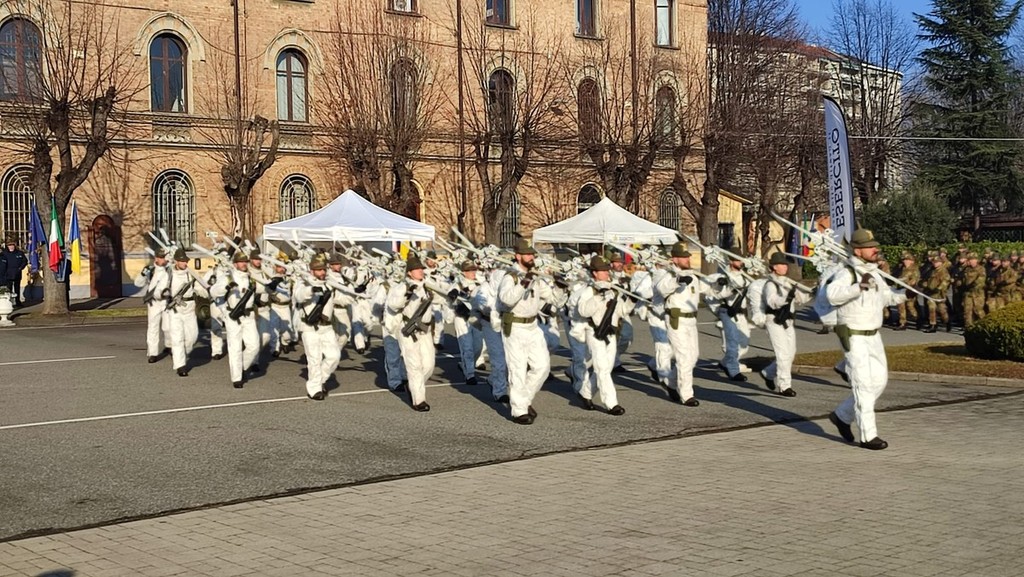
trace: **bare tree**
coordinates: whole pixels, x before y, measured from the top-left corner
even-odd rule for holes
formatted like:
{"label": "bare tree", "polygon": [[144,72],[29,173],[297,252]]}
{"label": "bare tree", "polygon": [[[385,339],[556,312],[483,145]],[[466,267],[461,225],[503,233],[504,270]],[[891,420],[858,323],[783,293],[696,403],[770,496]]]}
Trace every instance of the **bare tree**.
{"label": "bare tree", "polygon": [[436,114],[443,97],[434,82],[438,74],[437,61],[425,19],[411,18],[385,13],[374,3],[347,2],[338,4],[331,27],[323,92],[317,107],[328,129],[327,146],[333,157],[350,172],[357,183],[376,205],[415,218],[422,200],[413,182],[416,156],[436,127]]}
{"label": "bare tree", "polygon": [[478,184],[483,194],[481,212],[485,241],[498,244],[507,211],[532,162],[544,153],[546,141],[550,142],[558,133],[561,110],[555,107],[556,92],[561,84],[557,57],[562,51],[561,41],[539,29],[542,25],[533,12],[520,12],[519,29],[514,31],[486,25],[484,1],[476,0],[465,9],[464,20],[476,24],[468,27],[463,35],[466,68],[465,106],[466,138],[470,139]]}
{"label": "bare tree", "polygon": [[204,85],[212,88],[207,92],[200,92],[198,96],[199,112],[207,117],[196,125],[197,133],[215,146],[204,150],[220,164],[222,185],[229,204],[231,219],[231,234],[237,238],[255,236],[251,193],[255,185],[276,160],[280,141],[280,128],[277,120],[269,120],[258,113],[262,107],[257,90],[249,90],[248,86],[258,85],[257,75],[243,55],[237,56],[229,51],[217,50],[212,53],[207,70],[208,77]]}
{"label": "bare tree", "polygon": [[706,171],[700,216],[695,215],[701,241],[707,244],[716,242],[718,231],[717,215],[719,189],[752,187],[742,174],[744,161],[761,152],[751,147],[748,136],[766,122],[755,118],[756,102],[774,74],[782,55],[794,52],[800,35],[797,14],[791,0],[710,0],[708,4],[708,119],[703,137]]}
{"label": "bare tree", "polygon": [[833,0],[833,15],[828,35],[830,47],[839,53],[841,63],[832,69],[833,92],[845,109],[851,134],[857,137],[850,142],[854,186],[864,204],[892,185],[891,178],[900,166],[906,150],[904,137],[910,133],[909,104],[916,97],[906,89],[920,85],[905,78],[905,74],[912,69],[919,45],[916,29],[904,18],[891,0]]}
{"label": "bare tree", "polygon": [[[50,222],[51,208],[55,209],[62,231],[64,227],[64,214],[74,192],[81,187],[101,159],[112,154],[112,143],[125,133],[128,106],[143,87],[131,50],[119,35],[119,11],[100,4],[75,4],[53,0],[17,0],[12,3],[18,13],[39,16],[36,23],[22,17],[19,22],[22,43],[16,54],[4,53],[0,58],[7,60],[0,67],[5,140],[31,164],[31,187],[42,223]],[[44,314],[66,314],[68,310],[66,281],[59,282],[53,271],[44,266]]]}
{"label": "bare tree", "polygon": [[691,127],[685,124],[700,115],[691,114],[690,99],[687,83],[702,75],[702,68],[682,66],[677,53],[655,50],[652,39],[639,37],[634,54],[629,41],[616,36],[615,27],[609,27],[603,41],[598,43],[577,43],[575,54],[567,54],[563,64],[565,83],[572,88],[572,103],[566,116],[570,123],[567,133],[578,134],[580,150],[591,163],[607,196],[622,206],[633,207],[660,157],[669,157],[678,144],[687,142],[692,136]]}

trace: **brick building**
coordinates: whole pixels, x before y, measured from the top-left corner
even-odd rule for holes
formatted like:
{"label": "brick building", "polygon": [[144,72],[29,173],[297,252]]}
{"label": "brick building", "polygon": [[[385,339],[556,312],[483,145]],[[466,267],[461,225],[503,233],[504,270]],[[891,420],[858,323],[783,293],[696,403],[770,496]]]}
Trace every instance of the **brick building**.
{"label": "brick building", "polygon": [[[633,103],[651,100],[654,117],[639,121],[664,131],[668,118],[697,113],[700,95],[691,94],[681,71],[703,76],[706,50],[706,6],[703,1],[659,0],[377,0],[365,1],[240,0],[237,33],[241,119],[257,114],[280,122],[279,156],[251,190],[251,230],[313,210],[360,183],[331,138],[329,87],[338,62],[338,37],[380,34],[379,30],[359,30],[361,20],[345,19],[355,9],[372,11],[380,22],[397,22],[430,47],[431,69],[425,84],[439,94],[429,136],[413,154],[412,181],[420,198],[410,215],[445,230],[460,219],[469,233],[482,239],[481,205],[484,201],[479,172],[471,157],[473,132],[459,126],[457,108],[482,109],[488,115],[501,104],[502,90],[519,95],[526,56],[518,39],[528,35],[547,47],[546,57],[562,78],[543,102],[555,117],[566,116],[579,126],[582,85],[599,78],[599,102],[610,103],[613,93],[633,95]],[[205,243],[205,231],[231,232],[232,218],[221,175],[225,127],[233,126],[230,106],[221,106],[235,89],[235,15],[232,3],[145,1],[104,9],[104,25],[114,26],[118,49],[131,51],[132,73],[138,75],[140,90],[130,104],[128,118],[113,155],[99,163],[74,197],[78,204],[87,262],[72,280],[72,297],[125,295],[134,291],[130,279],[145,261],[146,232],[163,228],[181,244]],[[576,213],[604,195],[603,182],[573,134],[548,135],[507,206],[501,241]],[[41,22],[49,0],[28,0],[0,6],[0,105],[5,119],[17,114],[15,102],[33,87],[32,69],[47,29]],[[5,120],[0,127],[1,230],[26,238],[29,202],[27,156],[17,153],[18,132]],[[665,145],[632,207],[642,216],[680,230],[693,222],[668,187],[677,166]],[[616,75],[585,56],[612,41],[626,48],[634,74]],[[484,38],[480,52],[469,56],[466,38],[456,36],[456,5],[462,8],[464,34]],[[695,186],[704,179],[701,155],[696,149],[684,163]],[[636,59],[672,63],[671,69],[638,74]],[[461,101],[456,74],[460,51],[467,72]],[[489,156],[491,165],[500,165],[500,149]],[[475,77],[483,80],[482,90],[472,90]]]}

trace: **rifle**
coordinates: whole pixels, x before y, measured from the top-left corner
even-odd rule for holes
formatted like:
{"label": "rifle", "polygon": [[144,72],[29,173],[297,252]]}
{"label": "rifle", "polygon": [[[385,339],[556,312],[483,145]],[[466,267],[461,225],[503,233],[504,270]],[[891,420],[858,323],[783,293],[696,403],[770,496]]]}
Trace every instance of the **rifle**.
{"label": "rifle", "polygon": [[421,299],[421,302],[410,318],[406,321],[401,330],[401,334],[406,337],[416,340],[416,332],[423,329],[421,319],[429,310],[433,301],[433,296],[428,292],[425,298]]}
{"label": "rifle", "polygon": [[240,300],[231,310],[228,315],[231,320],[238,321],[241,317],[246,315],[245,309],[255,295],[255,290],[254,281],[250,280],[250,286],[242,296]]}
{"label": "rifle", "polygon": [[325,287],[323,292],[319,296],[317,301],[312,309],[302,318],[303,322],[311,326],[317,326],[329,323],[329,318],[323,315],[323,311],[332,294],[331,290]]}
{"label": "rifle", "polygon": [[736,318],[741,313],[743,301],[746,297],[746,295],[749,285],[748,287],[744,287],[737,295],[733,302],[726,307],[727,314],[732,318]]}
{"label": "rifle", "polygon": [[771,309],[767,310],[773,315],[775,323],[781,326],[785,326],[786,322],[793,319],[792,303],[795,297],[796,287],[794,286],[788,294],[784,305],[776,309]]}
{"label": "rifle", "polygon": [[169,300],[169,308],[172,310],[176,310],[178,306],[181,306],[185,294],[192,286],[192,282],[185,282],[181,287]]}
{"label": "rifle", "polygon": [[603,341],[609,344],[609,336],[618,328],[612,325],[612,321],[617,303],[616,299],[612,299],[607,303],[605,311],[601,320],[598,324],[593,326],[595,338]]}

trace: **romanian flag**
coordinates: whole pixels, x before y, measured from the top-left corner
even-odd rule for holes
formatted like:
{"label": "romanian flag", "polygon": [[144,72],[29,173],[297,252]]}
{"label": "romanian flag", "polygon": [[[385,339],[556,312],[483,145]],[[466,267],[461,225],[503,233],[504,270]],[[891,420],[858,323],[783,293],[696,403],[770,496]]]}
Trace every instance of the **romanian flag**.
{"label": "romanian flag", "polygon": [[71,212],[71,219],[69,225],[68,238],[68,242],[70,265],[72,273],[79,274],[81,267],[81,239],[77,207],[77,203],[73,200]]}
{"label": "romanian flag", "polygon": [[51,196],[51,221],[50,226],[48,251],[49,255],[49,268],[55,273],[59,272],[61,262],[63,258],[62,252],[63,240],[55,205],[55,200]]}

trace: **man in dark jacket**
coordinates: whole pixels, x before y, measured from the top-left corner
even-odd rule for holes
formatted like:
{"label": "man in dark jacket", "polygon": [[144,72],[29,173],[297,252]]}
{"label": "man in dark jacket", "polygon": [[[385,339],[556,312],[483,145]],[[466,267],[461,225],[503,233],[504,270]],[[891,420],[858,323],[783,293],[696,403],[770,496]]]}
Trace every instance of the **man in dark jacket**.
{"label": "man in dark jacket", "polygon": [[22,272],[28,265],[28,260],[24,252],[17,248],[16,240],[13,235],[8,235],[6,239],[6,248],[0,252],[0,261],[4,261],[0,267],[0,271],[3,271],[2,281],[4,286],[10,290],[13,296],[14,306],[22,306],[22,301],[20,283],[21,285]]}

